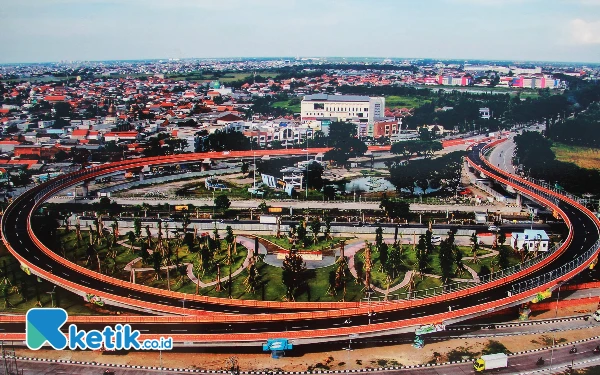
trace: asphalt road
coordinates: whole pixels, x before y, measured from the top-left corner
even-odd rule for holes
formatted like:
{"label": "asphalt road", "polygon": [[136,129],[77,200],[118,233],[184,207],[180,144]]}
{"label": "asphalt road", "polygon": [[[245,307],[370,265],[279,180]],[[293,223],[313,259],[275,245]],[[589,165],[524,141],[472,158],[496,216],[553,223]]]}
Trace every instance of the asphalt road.
{"label": "asphalt road", "polygon": [[[593,349],[598,345],[598,340],[576,344],[578,350],[576,354],[571,354],[569,346],[557,348],[553,350],[548,350],[508,357],[508,367],[493,373],[508,374],[529,374],[533,373],[544,374],[550,374],[563,373],[569,365],[573,364],[575,369],[600,365],[600,354],[593,354]],[[141,374],[159,374],[160,370],[114,368],[101,365],[97,366],[40,362],[18,360],[19,370],[23,370],[24,375],[78,374],[83,375],[95,375],[100,374],[106,369],[114,370],[116,375]],[[459,364],[407,369],[376,371],[371,372],[378,374],[452,375],[475,374],[472,363],[467,362]],[[175,374],[182,374],[190,372],[162,370],[162,373]],[[541,357],[545,360],[545,364],[540,366],[535,363]]]}
{"label": "asphalt road", "polygon": [[511,137],[509,140],[502,143],[496,146],[492,151],[489,156],[490,162],[503,170],[512,174],[516,174],[514,165],[512,163],[512,157],[516,147]]}
{"label": "asphalt road", "polygon": [[[207,323],[187,324],[183,327],[167,324],[150,324],[134,328],[154,333],[173,333],[176,328],[179,334],[185,333],[196,334],[213,334],[224,340],[228,334],[298,331],[306,331],[307,336],[314,336],[314,330],[341,327],[346,327],[370,324],[375,332],[377,324],[423,316],[428,316],[452,310],[453,311],[506,297],[511,289],[511,285],[504,285],[458,299],[429,304],[430,305],[381,313],[374,317],[356,316],[349,318],[304,319],[300,321],[287,321],[283,320],[259,322],[221,323]],[[181,299],[157,296],[150,293],[132,292],[125,288],[102,282],[76,272],[48,258],[33,244],[26,231],[26,223],[27,217],[34,204],[32,199],[35,192],[24,193],[7,211],[2,221],[5,237],[27,261],[78,284],[118,295],[171,306],[181,306]],[[592,220],[576,208],[564,202],[558,203],[573,223],[574,238],[571,244],[555,262],[533,273],[528,279],[555,269],[567,263],[590,248],[599,237],[598,230]],[[273,309],[265,309],[223,306],[217,304],[186,301],[186,308],[233,313],[264,313],[273,312]],[[479,157],[479,147],[475,147],[470,154],[471,159],[483,165]],[[98,325],[84,327],[91,328]]]}

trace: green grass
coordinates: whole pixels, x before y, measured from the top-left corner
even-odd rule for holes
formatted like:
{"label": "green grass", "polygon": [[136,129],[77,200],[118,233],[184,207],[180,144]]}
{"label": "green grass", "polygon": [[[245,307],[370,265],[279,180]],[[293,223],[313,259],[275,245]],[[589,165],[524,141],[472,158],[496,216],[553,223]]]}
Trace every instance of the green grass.
{"label": "green grass", "polygon": [[425,104],[431,103],[431,100],[427,99],[418,96],[412,97],[414,96],[396,96],[392,95],[385,97],[386,101],[386,108],[416,108],[421,106]]}
{"label": "green grass", "polygon": [[[336,245],[342,240],[347,240],[351,238],[345,237],[338,237],[325,241],[323,236],[319,236],[319,241],[315,244],[311,242],[310,246],[304,247],[299,244],[296,245],[299,250],[314,251],[329,249],[332,245]],[[266,235],[268,236],[260,236],[263,238],[287,250],[291,249],[292,245],[289,241],[287,236],[283,236],[279,239],[275,236]],[[312,240],[312,234],[307,225],[308,232],[307,236],[309,236]]]}
{"label": "green grass", "polygon": [[[87,257],[86,248],[89,243],[89,230],[82,230],[82,239],[79,246],[77,246],[76,232],[72,228],[68,233],[64,229],[58,230],[59,240],[64,246],[66,259],[84,267],[89,268],[85,265]],[[117,244],[112,247],[117,250],[116,263],[116,267],[111,260],[105,261],[110,264],[109,269],[109,275],[127,280],[129,276],[128,272],[122,271],[125,265],[139,256],[138,251],[131,252],[129,246],[124,246]],[[103,264],[109,249],[105,239],[103,239],[100,244],[93,245],[99,256]],[[92,262],[91,270],[97,271],[97,266],[95,262]],[[61,249],[53,249],[58,254],[63,256]],[[119,241],[125,240],[126,236],[120,236]]]}
{"label": "green grass", "polygon": [[580,167],[590,169],[600,169],[600,148],[592,148],[573,146],[560,143],[554,142],[552,146],[552,150],[555,154],[557,160],[565,162],[573,163]]}
{"label": "green grass", "polygon": [[[497,264],[497,257],[489,257],[485,258],[479,258],[479,263],[472,263],[471,260],[463,259],[464,264],[468,266],[474,270],[478,273],[480,272],[483,265],[487,266],[490,270],[494,269],[494,271],[498,271],[499,267]],[[520,263],[520,257],[516,255],[510,250],[509,261],[509,267],[515,266]],[[493,268],[492,265],[493,261],[495,264]]]}
{"label": "green grass", "polygon": [[282,108],[286,109],[291,113],[300,113],[301,109],[301,107],[300,103],[294,104],[290,104],[291,100],[285,100],[283,101],[278,101],[273,103],[273,107],[278,108]]}
{"label": "green grass", "polygon": [[[20,269],[20,265],[12,255],[8,252],[3,243],[0,242],[0,277],[1,282],[0,293],[1,298],[0,305],[0,313],[17,314],[24,314],[30,309],[36,306],[37,301],[36,294],[36,287],[42,307],[51,307],[53,297],[55,305],[64,308],[71,315],[81,315],[106,314],[106,312],[98,312],[91,309],[84,303],[83,298],[68,291],[60,289],[54,289],[54,285],[33,275],[28,275]],[[6,289],[6,299],[10,304],[6,304],[4,300],[4,286],[8,281],[8,286]],[[58,291],[58,301],[56,293],[52,298],[50,294],[47,294],[53,290]],[[18,291],[11,287],[18,286]],[[21,290],[25,289],[24,295]]]}
{"label": "green grass", "polygon": [[[372,263],[371,276],[371,281],[374,286],[384,289],[386,289],[388,285],[387,275],[381,268],[380,253],[376,251],[372,251],[371,258]],[[407,251],[407,247],[405,245],[404,256],[405,254],[404,263],[399,272],[390,282],[390,288],[400,283],[404,279],[406,272],[412,269],[416,260],[413,251],[412,255]],[[364,249],[355,254],[355,264],[359,262],[363,264],[365,263],[364,254]],[[391,245],[388,251],[388,253],[391,249]]]}
{"label": "green grass", "polygon": [[[250,293],[246,291],[246,285],[243,284],[247,276],[247,271],[243,272],[232,280],[231,293],[233,299],[251,300],[282,301],[285,295],[285,287],[282,281],[282,268],[272,266],[262,262],[258,262],[258,268],[260,276],[260,284],[255,293]],[[310,290],[310,299],[308,292],[304,292],[296,297],[296,301],[301,302],[327,302],[340,301],[342,297],[341,291],[334,295],[329,295],[327,292],[329,288],[328,280],[330,271],[335,269],[336,265],[314,270],[308,270],[309,278],[308,283]],[[348,281],[346,287],[346,301],[358,301],[364,297],[361,284],[358,284],[354,281]],[[221,291],[217,292],[215,286],[200,289],[200,294],[215,297],[228,298],[228,286],[227,282],[223,282]],[[186,293],[195,293],[195,286],[190,282],[188,282],[180,288],[175,290]]]}
{"label": "green grass", "polygon": [[[226,264],[226,259],[227,255],[226,246],[222,246],[222,250],[217,253],[214,258],[215,263],[221,263],[220,274],[221,279],[227,278],[231,269],[231,274],[241,267],[242,267],[243,263],[247,256],[248,251],[245,247],[238,244],[237,249],[237,254],[233,254],[233,248],[232,251],[233,262],[229,265]],[[217,267],[214,267],[204,272],[201,277],[201,281],[206,283],[216,281],[217,277]],[[184,262],[195,263],[191,256],[184,258]],[[195,255],[194,259],[197,259]]]}

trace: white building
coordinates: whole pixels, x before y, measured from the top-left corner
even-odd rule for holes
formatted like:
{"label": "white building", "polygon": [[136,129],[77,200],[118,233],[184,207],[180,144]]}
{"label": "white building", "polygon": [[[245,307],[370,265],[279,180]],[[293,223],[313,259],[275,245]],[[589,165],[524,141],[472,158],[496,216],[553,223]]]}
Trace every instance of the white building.
{"label": "white building", "polygon": [[544,252],[549,250],[549,238],[547,234],[544,230],[531,230],[527,229],[522,233],[512,233],[512,243],[513,247],[520,249],[524,248],[529,251],[544,251]]}
{"label": "white building", "polygon": [[375,120],[383,118],[385,114],[385,97],[370,97],[364,96],[342,95],[315,94],[305,96],[301,104],[301,118],[303,122],[325,119],[329,119],[333,121],[350,121],[360,123],[368,123],[372,124]]}

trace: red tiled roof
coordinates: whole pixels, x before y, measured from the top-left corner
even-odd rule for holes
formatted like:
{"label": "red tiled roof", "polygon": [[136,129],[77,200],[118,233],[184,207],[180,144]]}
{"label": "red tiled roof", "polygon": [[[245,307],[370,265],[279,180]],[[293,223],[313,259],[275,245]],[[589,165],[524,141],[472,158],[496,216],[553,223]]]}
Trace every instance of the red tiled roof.
{"label": "red tiled roof", "polygon": [[63,95],[50,95],[44,97],[44,100],[49,101],[65,101],[66,99],[67,98]]}
{"label": "red tiled roof", "polygon": [[71,135],[76,136],[86,136],[88,134],[88,130],[86,129],[75,129],[71,134]]}

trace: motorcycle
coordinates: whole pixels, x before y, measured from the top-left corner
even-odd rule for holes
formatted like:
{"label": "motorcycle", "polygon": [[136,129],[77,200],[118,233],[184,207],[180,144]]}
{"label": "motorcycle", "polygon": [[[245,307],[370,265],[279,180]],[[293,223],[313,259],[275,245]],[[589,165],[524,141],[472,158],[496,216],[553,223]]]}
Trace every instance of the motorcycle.
{"label": "motorcycle", "polygon": [[536,362],[536,366],[537,365],[539,366],[544,365],[545,361],[541,356]]}
{"label": "motorcycle", "polygon": [[577,349],[574,345],[570,350],[569,352],[572,354],[577,353]]}

